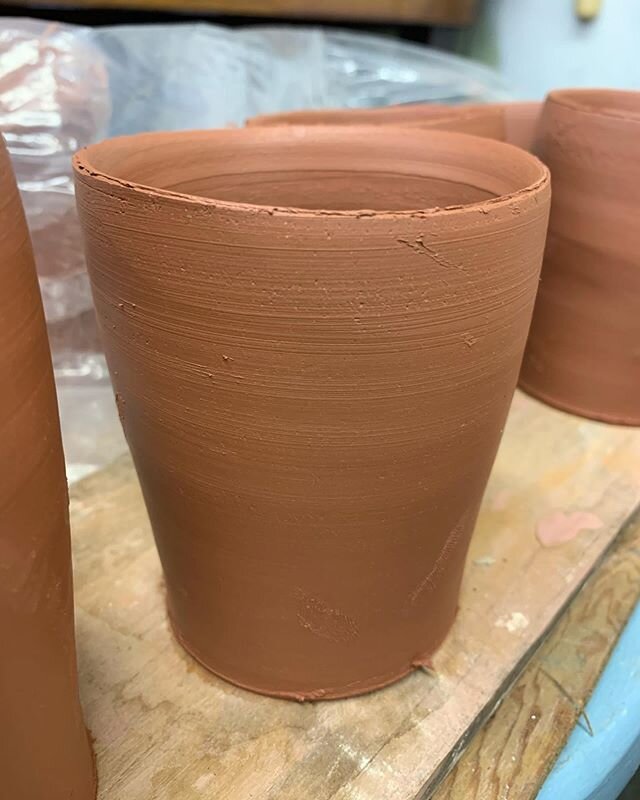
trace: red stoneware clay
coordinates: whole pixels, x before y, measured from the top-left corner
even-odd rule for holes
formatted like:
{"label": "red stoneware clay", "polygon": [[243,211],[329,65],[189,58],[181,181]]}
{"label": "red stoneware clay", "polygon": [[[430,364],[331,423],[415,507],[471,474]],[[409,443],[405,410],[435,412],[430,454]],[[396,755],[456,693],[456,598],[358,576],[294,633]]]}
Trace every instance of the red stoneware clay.
{"label": "red stoneware clay", "polygon": [[401,146],[390,127],[277,127],[142,135],[111,140],[82,150],[75,160],[77,196],[97,310],[124,428],[137,468],[165,572],[170,615],[180,642],[208,668],[237,684],[267,694],[307,701],[355,695],[395,681],[434,653],[454,621],[466,551],[517,378],[538,281],[548,215],[548,170],[530,154],[499,142],[456,134],[406,129]]}
{"label": "red stoneware clay", "polygon": [[265,126],[285,124],[304,126],[320,124],[333,125],[353,124],[368,125],[381,124],[387,120],[395,119],[400,122],[413,122],[434,120],[450,114],[456,108],[440,104],[418,104],[414,105],[401,105],[367,108],[348,109],[344,108],[334,109],[310,109],[258,115],[247,120],[247,126]]}
{"label": "red stoneware clay", "polygon": [[0,639],[3,645],[0,660],[0,770],[3,798],[14,800],[91,800],[95,795],[95,774],[92,754],[79,703],[76,663],[67,490],[54,383],[42,306],[25,219],[4,142],[0,136],[0,385],[0,460],[3,468],[0,483]]}
{"label": "red stoneware clay", "polygon": [[473,106],[451,107],[428,104],[410,106],[394,106],[371,109],[349,109],[300,111],[261,116],[248,120],[248,126],[296,125],[395,125],[407,127],[452,131],[501,140],[504,140],[504,125],[503,112],[495,107]]}
{"label": "red stoneware clay", "polygon": [[362,109],[309,110],[259,116],[247,121],[249,126],[259,126],[289,124],[299,125],[321,124],[338,125],[351,124],[393,124],[402,126],[446,130],[471,134],[508,142],[528,150],[532,148],[541,107],[541,103],[529,102],[498,104],[473,104],[457,106],[447,106],[432,104],[423,104]]}
{"label": "red stoneware clay", "polygon": [[540,125],[539,153],[552,172],[554,194],[541,285],[521,375],[521,386],[538,398],[571,412],[608,422],[640,425],[640,225],[640,93],[602,90],[553,91],[547,100]]}
{"label": "red stoneware clay", "polygon": [[501,105],[504,117],[504,140],[529,151],[533,152],[543,104],[539,102],[514,102]]}

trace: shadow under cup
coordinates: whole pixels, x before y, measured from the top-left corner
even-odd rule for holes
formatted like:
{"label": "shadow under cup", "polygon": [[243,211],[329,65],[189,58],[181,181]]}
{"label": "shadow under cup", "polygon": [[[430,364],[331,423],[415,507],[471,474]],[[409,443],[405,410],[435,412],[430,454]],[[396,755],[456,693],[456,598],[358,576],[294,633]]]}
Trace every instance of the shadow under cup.
{"label": "shadow under cup", "polygon": [[549,207],[548,170],[531,155],[503,143],[458,134],[379,127],[289,127],[141,135],[107,141],[81,151],[75,161],[77,196],[96,306],[122,422],[136,465],[165,574],[170,615],[179,640],[206,667],[234,683],[263,693],[298,699],[334,698],[361,693],[394,681],[430,657],[454,621],[465,555],[515,386],[536,291]]}

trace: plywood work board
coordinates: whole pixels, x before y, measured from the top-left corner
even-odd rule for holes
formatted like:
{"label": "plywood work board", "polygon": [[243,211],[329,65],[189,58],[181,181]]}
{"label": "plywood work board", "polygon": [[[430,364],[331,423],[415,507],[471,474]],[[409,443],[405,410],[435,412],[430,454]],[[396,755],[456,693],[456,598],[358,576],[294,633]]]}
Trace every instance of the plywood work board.
{"label": "plywood work board", "polygon": [[590,574],[601,564],[619,532],[640,505],[640,430],[592,422],[555,411],[517,392],[477,526],[466,569],[459,616],[450,636],[435,658],[433,672],[419,671],[389,688],[361,698],[307,705],[261,697],[233,687],[208,673],[177,646],[168,629],[159,564],[132,464],[128,456],[74,486],[71,495],[79,651],[83,702],[97,751],[101,800],[378,800],[409,800],[431,796],[516,679]]}

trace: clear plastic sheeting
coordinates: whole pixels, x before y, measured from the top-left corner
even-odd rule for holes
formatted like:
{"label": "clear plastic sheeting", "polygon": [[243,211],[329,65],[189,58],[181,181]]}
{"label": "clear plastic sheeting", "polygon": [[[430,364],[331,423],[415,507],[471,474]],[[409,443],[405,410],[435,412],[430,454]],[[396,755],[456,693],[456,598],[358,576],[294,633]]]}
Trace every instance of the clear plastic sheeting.
{"label": "clear plastic sheeting", "polygon": [[85,276],[79,227],[76,218],[70,159],[79,146],[107,135],[110,116],[110,100],[107,70],[103,58],[85,31],[31,20],[0,22],[0,128],[8,144],[23,200],[33,243],[48,321],[57,322],[90,308],[91,301]]}
{"label": "clear plastic sheeting", "polygon": [[[7,139],[29,223],[42,290],[60,396],[66,452],[72,474],[80,474],[111,459],[115,450],[123,447],[98,338],[73,195],[71,156],[80,147],[108,136],[152,130],[170,130],[241,125],[249,117],[264,113],[314,107],[361,107],[420,102],[452,103],[494,101],[508,98],[507,89],[493,71],[472,61],[392,39],[331,29],[292,27],[260,27],[229,29],[203,23],[187,23],[89,28],[26,19],[0,18],[0,129]],[[79,400],[91,394],[91,411]]]}
{"label": "clear plastic sheeting", "polygon": [[148,130],[170,130],[240,125],[250,116],[275,111],[328,107],[369,107],[401,103],[429,102],[450,103],[494,101],[508,97],[504,86],[494,71],[470,61],[423,47],[383,37],[333,30],[284,27],[263,27],[232,30],[202,23],[146,26],[125,26],[95,29],[94,40],[107,60],[114,108],[118,109],[111,119],[110,135]]}

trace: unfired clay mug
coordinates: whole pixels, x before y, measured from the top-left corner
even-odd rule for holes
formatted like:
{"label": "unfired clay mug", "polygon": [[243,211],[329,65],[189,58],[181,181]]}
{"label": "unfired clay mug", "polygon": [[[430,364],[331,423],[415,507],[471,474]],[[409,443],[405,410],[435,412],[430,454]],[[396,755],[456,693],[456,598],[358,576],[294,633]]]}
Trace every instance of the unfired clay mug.
{"label": "unfired clay mug", "polygon": [[0,462],[2,469],[0,484],[0,792],[8,800],[93,800],[96,789],[94,763],[80,705],[76,662],[67,485],[52,367],[41,298],[26,221],[5,144],[0,135],[0,387]]}
{"label": "unfired clay mug", "polygon": [[220,676],[256,691],[296,699],[336,698],[361,693],[390,683],[426,661],[442,641],[454,620],[466,551],[516,382],[538,283],[549,205],[549,174],[529,153],[499,142],[456,134],[385,127],[277,127],[141,135],[111,140],[82,150],[75,160],[77,196],[96,305],[123,425],[137,468],[166,577],[170,617],[179,639],[196,658]]}
{"label": "unfired clay mug", "polygon": [[552,92],[546,101],[539,128],[538,154],[552,170],[553,200],[540,289],[522,369],[521,384],[526,391],[555,406],[585,416],[609,422],[640,425],[640,92],[601,90],[569,90]]}
{"label": "unfired clay mug", "polygon": [[465,104],[458,106],[431,104],[401,105],[364,109],[331,109],[284,112],[258,116],[248,120],[248,126],[264,126],[290,124],[297,125],[334,125],[391,124],[404,127],[414,127],[453,131],[491,138],[510,143],[528,150],[532,147],[542,106],[540,102],[514,102],[498,104]]}

